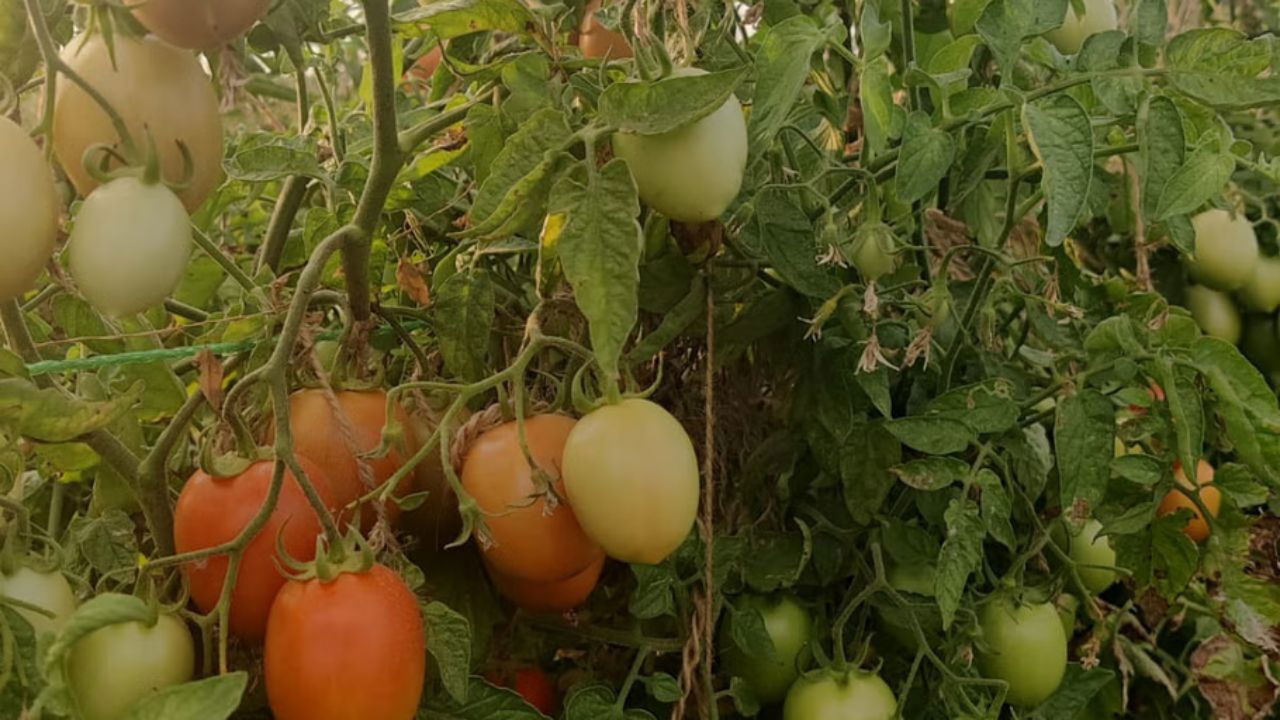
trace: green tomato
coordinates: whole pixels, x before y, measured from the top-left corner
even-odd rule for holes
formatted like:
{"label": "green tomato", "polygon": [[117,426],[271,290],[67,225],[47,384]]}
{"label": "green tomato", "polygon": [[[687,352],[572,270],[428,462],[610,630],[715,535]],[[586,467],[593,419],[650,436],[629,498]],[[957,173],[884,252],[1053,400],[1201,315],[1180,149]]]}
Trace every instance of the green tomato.
{"label": "green tomato", "polygon": [[898,255],[894,234],[886,224],[879,222],[863,224],[857,231],[847,258],[867,281],[873,281],[893,271],[897,264]]}
{"label": "green tomato", "polygon": [[120,177],[93,191],[81,206],[71,233],[68,250],[70,271],[84,297],[100,312],[117,317],[136,313],[158,304],[171,294],[183,277],[193,244],[190,220],[179,198],[164,185],[147,183],[137,177]]}
{"label": "green tomato", "polygon": [[1274,313],[1280,306],[1280,258],[1272,257],[1262,257],[1258,261],[1251,278],[1238,290],[1238,295],[1246,308],[1259,312]]}
{"label": "green tomato", "polygon": [[75,611],[77,604],[74,593],[64,575],[57,571],[45,573],[21,565],[12,575],[0,574],[0,595],[40,607],[50,612],[52,617],[30,610],[18,608],[17,612],[30,624],[37,635],[46,632],[58,632],[68,617]]}
{"label": "green tomato", "polygon": [[127,715],[130,708],[144,697],[158,690],[189,681],[194,676],[195,652],[193,639],[185,623],[173,615],[160,615],[154,625],[149,627],[139,622],[128,622],[104,627],[80,639],[72,649],[68,663],[68,674],[71,690],[84,720],[119,720]]}
{"label": "green tomato", "polygon": [[1224,291],[1236,290],[1250,280],[1258,264],[1259,250],[1257,239],[1251,223],[1242,215],[1234,217],[1225,210],[1212,209],[1192,217],[1192,223],[1195,233],[1194,254],[1187,260],[1192,275],[1201,283],[1213,289]]}
{"label": "green tomato", "polygon": [[1207,335],[1225,340],[1233,344],[1238,342],[1241,334],[1242,319],[1239,310],[1228,294],[1200,285],[1193,285],[1186,289],[1185,305],[1200,328]]}
{"label": "green tomato", "polygon": [[784,720],[891,720],[897,716],[897,701],[891,689],[877,674],[851,669],[842,673],[828,669],[801,678],[792,687],[786,698],[783,715]]}
{"label": "green tomato", "polygon": [[774,646],[774,658],[764,658],[747,654],[727,637],[722,637],[723,655],[726,669],[734,676],[742,678],[761,702],[772,703],[781,701],[800,674],[803,665],[809,658],[807,650],[812,630],[812,616],[791,596],[784,596],[774,599],[758,596],[746,596],[741,603],[743,607],[758,610],[763,617],[766,631]]}
{"label": "green tomato", "polygon": [[1116,571],[1108,568],[1116,566],[1116,553],[1107,537],[1099,537],[1102,527],[1100,522],[1094,519],[1089,519],[1079,528],[1072,528],[1069,556],[1077,565],[1077,571],[1086,587],[1096,593],[1104,590],[1116,581]]}
{"label": "green tomato", "polygon": [[0,165],[0,227],[4,228],[0,240],[0,251],[5,259],[0,264],[0,302],[18,298],[31,289],[51,257],[55,247],[59,201],[52,172],[41,151],[22,128],[0,115],[0,157],[5,159]]}
{"label": "green tomato", "polygon": [[1118,13],[1113,0],[1084,0],[1085,12],[1083,16],[1078,16],[1069,0],[1062,25],[1055,29],[1046,33],[1045,37],[1064,54],[1071,55],[1079,52],[1088,37],[1094,34],[1118,29]]}
{"label": "green tomato", "polygon": [[1067,641],[1062,621],[1054,605],[1049,603],[1031,604],[1015,604],[1006,598],[995,598],[984,605],[980,612],[981,642],[978,654],[978,666],[985,677],[1006,681],[1009,687],[1007,698],[1011,704],[1031,708],[1042,702],[1056,691],[1064,677],[1067,660]]}
{"label": "green tomato", "polygon": [[[732,94],[720,108],[709,115],[686,126],[655,135],[620,132],[613,136],[614,155],[626,160],[643,201],[655,210],[672,219],[683,222],[704,222],[718,218],[736,197],[742,185],[748,153],[746,125],[739,102]],[[675,70],[672,77],[703,75],[705,71],[693,68]]]}

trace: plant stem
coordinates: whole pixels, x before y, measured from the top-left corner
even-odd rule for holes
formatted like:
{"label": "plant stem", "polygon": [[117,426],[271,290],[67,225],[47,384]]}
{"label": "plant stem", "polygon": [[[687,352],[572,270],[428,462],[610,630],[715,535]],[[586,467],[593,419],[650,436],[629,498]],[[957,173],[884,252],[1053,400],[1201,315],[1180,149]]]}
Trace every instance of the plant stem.
{"label": "plant stem", "polygon": [[311,178],[300,175],[294,175],[287,178],[283,183],[267,227],[266,234],[255,270],[259,272],[265,267],[278,274],[291,229],[311,184]]}

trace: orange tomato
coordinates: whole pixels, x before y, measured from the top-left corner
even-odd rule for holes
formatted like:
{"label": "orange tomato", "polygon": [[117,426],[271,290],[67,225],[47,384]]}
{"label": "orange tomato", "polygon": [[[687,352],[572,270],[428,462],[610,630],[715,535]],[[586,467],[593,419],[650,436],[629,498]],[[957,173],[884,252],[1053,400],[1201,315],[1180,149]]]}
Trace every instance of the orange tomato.
{"label": "orange tomato", "polygon": [[133,0],[126,4],[138,21],[161,39],[175,46],[195,50],[215,50],[244,33],[265,15],[270,5],[270,0]]}
{"label": "orange tomato", "polygon": [[553,582],[534,582],[506,576],[497,571],[486,562],[486,568],[495,587],[501,594],[518,607],[532,613],[565,613],[581,605],[593,592],[603,568],[605,559],[601,558],[577,575],[567,579]]}
{"label": "orange tomato", "polygon": [[[1159,505],[1158,516],[1163,517],[1174,513],[1185,507],[1194,515],[1183,529],[1184,533],[1195,542],[1202,542],[1211,534],[1208,522],[1192,499],[1179,490],[1175,489],[1168,492]],[[1218,515],[1221,503],[1221,491],[1212,485],[1215,472],[1212,466],[1204,460],[1200,460],[1197,469],[1197,491],[1191,484],[1178,461],[1174,464],[1175,478],[1180,487],[1190,490],[1195,490],[1205,506],[1214,517]]]}
{"label": "orange tomato", "polygon": [[412,66],[405,72],[403,80],[405,92],[411,92],[416,89],[429,89],[430,82],[436,70],[442,61],[442,49],[437,45],[416,60]]}
{"label": "orange tomato", "polygon": [[606,28],[594,17],[594,13],[602,7],[602,0],[590,0],[584,8],[578,43],[585,58],[598,58],[619,59],[633,57],[633,51],[623,34]]}

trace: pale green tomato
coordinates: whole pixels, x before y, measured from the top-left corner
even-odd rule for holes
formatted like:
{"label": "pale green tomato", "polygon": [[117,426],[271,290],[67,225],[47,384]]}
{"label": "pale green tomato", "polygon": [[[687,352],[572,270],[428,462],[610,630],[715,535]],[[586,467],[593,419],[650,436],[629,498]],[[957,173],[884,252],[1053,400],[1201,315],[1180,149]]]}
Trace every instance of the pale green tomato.
{"label": "pale green tomato", "polygon": [[0,201],[0,253],[5,258],[0,264],[0,302],[16,299],[31,288],[53,254],[57,227],[58,199],[52,172],[39,149],[19,126],[0,115]]}
{"label": "pale green tomato", "polygon": [[68,677],[73,696],[84,720],[122,720],[133,705],[155,691],[190,681],[194,675],[195,651],[193,639],[185,623],[173,615],[160,615],[152,628],[138,622],[127,622],[99,629],[79,640],[71,651],[68,663]]}
{"label": "pale green tomato", "polygon": [[[703,222],[718,218],[736,197],[741,187],[748,154],[746,125],[739,101],[732,94],[720,108],[698,121],[665,133],[654,135],[619,132],[612,137],[615,156],[626,159],[642,200],[653,209],[674,220],[685,222]],[[692,67],[674,71],[673,77],[701,75],[706,72]]]}
{"label": "pale green tomato", "polygon": [[0,595],[40,607],[52,613],[52,617],[26,609],[16,609],[31,625],[37,635],[46,632],[56,633],[71,614],[75,611],[77,604],[74,593],[64,575],[58,571],[43,573],[21,565],[12,575],[0,575]]}
{"label": "pale green tomato", "polygon": [[1250,279],[1238,290],[1238,296],[1246,308],[1259,312],[1272,313],[1280,306],[1280,258],[1272,257],[1263,257],[1258,260]]}
{"label": "pale green tomato", "polygon": [[180,200],[164,185],[146,183],[136,177],[122,177],[96,189],[83,203],[76,217],[68,246],[69,270],[84,297],[102,313],[119,317],[142,311],[163,301],[182,280],[193,244],[190,220]]}
{"label": "pale green tomato", "polygon": [[1070,551],[1069,555],[1077,565],[1077,570],[1085,586],[1094,592],[1101,592],[1115,582],[1116,571],[1108,568],[1116,566],[1116,553],[1107,537],[1099,537],[1102,527],[1099,521],[1090,518],[1079,528],[1071,527]]}
{"label": "pale green tomato", "polygon": [[1057,690],[1064,676],[1067,662],[1067,643],[1062,620],[1055,606],[1049,603],[1017,605],[1006,599],[998,598],[984,604],[980,614],[982,636],[978,654],[978,665],[985,677],[1007,681],[1009,685],[1007,699],[1012,704],[1025,707],[1033,707],[1044,701]]}
{"label": "pale green tomato", "polygon": [[690,534],[697,512],[700,492],[699,469],[692,442],[680,423],[668,412],[653,402],[640,399],[627,399],[613,405],[605,405],[582,418],[571,431],[564,446],[562,474],[570,504],[583,530],[613,558],[629,563],[658,564],[668,557]]}
{"label": "pale green tomato", "polygon": [[1244,215],[1233,216],[1225,210],[1211,209],[1193,217],[1192,222],[1195,233],[1195,246],[1193,256],[1187,260],[1193,276],[1201,283],[1217,290],[1228,291],[1236,290],[1250,280],[1258,263],[1259,249],[1255,233],[1251,224]]}
{"label": "pale green tomato", "polygon": [[897,263],[897,250],[893,233],[884,223],[872,223],[861,226],[853,241],[851,251],[848,259],[867,281],[874,281],[894,270]]}
{"label": "pale green tomato", "polygon": [[827,670],[801,678],[793,685],[786,698],[783,716],[785,720],[891,720],[897,716],[897,703],[894,694],[887,684],[876,674],[853,670],[843,673]]}
{"label": "pale green tomato", "polygon": [[1233,344],[1238,343],[1242,329],[1242,320],[1239,310],[1229,295],[1201,285],[1194,285],[1186,289],[1185,304],[1197,324],[1206,335],[1222,339]]}
{"label": "pale green tomato", "polygon": [[1061,26],[1047,33],[1045,37],[1064,54],[1069,55],[1079,52],[1088,37],[1094,34],[1117,29],[1119,24],[1116,6],[1113,0],[1084,0],[1085,14],[1079,17],[1075,12],[1071,0],[1068,0],[1066,13]]}
{"label": "pale green tomato", "polygon": [[802,664],[810,657],[806,652],[812,633],[812,620],[809,613],[791,595],[773,599],[760,596],[749,596],[741,601],[744,606],[758,610],[763,618],[766,631],[774,647],[774,658],[748,655],[728,638],[722,638],[724,662],[729,674],[743,679],[762,703],[774,703],[783,700],[802,670]]}

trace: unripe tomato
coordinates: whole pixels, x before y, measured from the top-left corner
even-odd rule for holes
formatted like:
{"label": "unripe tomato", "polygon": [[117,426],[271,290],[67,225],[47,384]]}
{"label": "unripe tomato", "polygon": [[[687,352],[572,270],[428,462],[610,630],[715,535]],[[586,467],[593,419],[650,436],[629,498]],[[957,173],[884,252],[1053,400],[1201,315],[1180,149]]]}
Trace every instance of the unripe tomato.
{"label": "unripe tomato", "polygon": [[[538,582],[560,581],[578,574],[604,557],[604,551],[584,533],[571,507],[562,503],[549,513],[545,496],[529,502],[539,492],[521,446],[516,422],[508,422],[484,433],[471,446],[466,455],[461,479],[465,488],[475,499],[486,516],[485,521],[493,543],[483,551],[490,566],[506,577]],[[536,464],[555,483],[556,493],[565,497],[564,482],[559,476],[565,442],[575,424],[574,419],[558,415],[539,415],[527,418],[524,424],[528,448]]]}
{"label": "unripe tomato", "polygon": [[243,34],[265,15],[270,5],[270,0],[133,0],[127,4],[136,19],[159,38],[172,45],[193,50],[215,50]]}
{"label": "unripe tomato", "polygon": [[1251,310],[1266,313],[1274,313],[1280,306],[1280,257],[1260,257],[1250,278],[1238,291],[1238,295],[1245,307]]}
{"label": "unripe tomato", "polygon": [[[748,154],[746,125],[739,101],[732,94],[721,107],[697,122],[654,136],[619,131],[613,137],[613,153],[627,161],[641,198],[649,206],[671,219],[683,222],[704,222],[718,218],[736,197],[741,187]],[[702,69],[684,68],[673,72],[673,78],[706,74]]]}
{"label": "unripe tomato", "polygon": [[1268,315],[1249,314],[1245,316],[1240,343],[1240,348],[1244,355],[1265,374],[1272,375],[1280,371],[1280,339],[1274,317]]}
{"label": "unripe tomato", "polygon": [[381,565],[362,573],[344,572],[327,583],[319,579],[287,582],[272,606],[264,650],[264,674],[269,705],[276,720],[411,720],[417,716],[426,670],[426,634],[416,596],[395,572]]}
{"label": "unripe tomato", "polygon": [[[421,447],[417,425],[398,402],[393,410],[401,435],[382,458],[363,458],[371,474],[369,485],[361,476],[356,454],[371,452],[379,447],[387,416],[387,393],[383,391],[334,391],[340,414],[336,415],[323,389],[296,391],[290,398],[290,425],[295,451],[325,469],[338,508],[347,508],[361,497],[390,479]],[[442,485],[420,488],[429,492],[426,502],[434,506],[452,502],[452,492],[446,493]],[[429,464],[423,463],[403,481],[397,494],[403,495],[413,491],[415,483],[425,479],[418,476]],[[377,519],[375,507],[367,506],[361,512],[362,527],[369,529]],[[384,503],[389,522],[395,522],[400,513],[399,505],[391,501]],[[267,432],[267,442],[274,442],[274,422]],[[351,430],[349,437],[343,423]]]}
{"label": "unripe tomato", "polygon": [[130,708],[145,697],[161,689],[190,681],[194,675],[195,661],[194,641],[185,623],[176,616],[160,614],[152,627],[136,621],[107,626],[93,632],[79,640],[70,652],[67,669],[71,692],[83,720],[121,720],[128,716]]}
{"label": "unripe tomato", "polygon": [[137,177],[122,177],[94,190],[79,208],[68,246],[69,270],[85,299],[102,313],[117,317],[137,313],[160,303],[173,292],[184,276],[193,245],[190,219],[178,198],[164,185],[147,183]]}
{"label": "unripe tomato", "polygon": [[511,689],[521,696],[527,703],[545,715],[554,716],[559,708],[559,695],[556,685],[549,675],[537,667],[518,668],[513,674],[492,672],[485,675],[486,679],[494,685]]}
{"label": "unripe tomato", "polygon": [[0,595],[40,607],[52,613],[52,617],[33,611],[21,608],[14,608],[31,626],[37,635],[46,632],[56,633],[77,607],[76,597],[64,575],[60,572],[41,572],[25,566],[19,566],[11,575],[0,574]]}
{"label": "unripe tomato", "polygon": [[505,597],[519,608],[533,613],[556,614],[568,612],[580,606],[588,599],[595,588],[605,563],[605,558],[601,558],[577,575],[563,580],[548,582],[536,582],[505,576],[485,563],[494,587]]}
{"label": "unripe tomato", "polygon": [[1116,562],[1116,553],[1107,537],[1099,537],[1102,527],[1100,522],[1095,519],[1088,519],[1080,528],[1072,527],[1070,541],[1069,556],[1077,565],[1077,570],[1085,586],[1095,593],[1103,591],[1116,580],[1116,571],[1112,569]]}
{"label": "unripe tomato", "polygon": [[5,302],[19,297],[32,287],[51,257],[54,249],[57,228],[58,200],[53,175],[40,150],[20,127],[6,118],[0,116],[0,166],[0,225],[4,230],[0,237],[0,251],[5,259],[0,265],[0,302]]}
{"label": "unripe tomato", "polygon": [[1205,334],[1222,339],[1233,344],[1238,343],[1242,330],[1242,319],[1239,311],[1228,294],[1200,285],[1194,285],[1186,289],[1185,303],[1193,318]]}
{"label": "unripe tomato", "polygon": [[602,7],[602,0],[590,0],[583,9],[583,21],[580,23],[578,44],[585,58],[606,58],[613,60],[633,57],[632,49],[623,34],[604,27],[593,15]]}
{"label": "unripe tomato", "polygon": [[1068,55],[1078,53],[1088,37],[1094,34],[1117,29],[1119,24],[1117,10],[1113,0],[1085,0],[1086,13],[1082,16],[1078,16],[1069,0],[1062,25],[1046,34],[1045,37],[1063,53]]}
{"label": "unripe tomato", "polygon": [[895,238],[888,226],[881,223],[871,223],[860,228],[854,240],[849,260],[866,281],[874,281],[893,271],[897,263],[897,249],[895,245]]}
{"label": "unripe tomato", "polygon": [[[1193,541],[1199,543],[1207,538],[1211,531],[1208,522],[1191,498],[1178,489],[1173,489],[1166,494],[1158,508],[1158,516],[1163,517],[1174,513],[1184,508],[1194,514],[1183,529],[1184,533]],[[1197,480],[1198,490],[1193,487],[1183,471],[1180,461],[1175,461],[1174,468],[1175,479],[1179,486],[1189,491],[1194,491],[1212,515],[1217,518],[1221,503],[1221,491],[1212,485],[1215,473],[1214,468],[1202,458],[1197,465]]]}
{"label": "unripe tomato", "polygon": [[[221,180],[222,130],[217,98],[209,80],[193,54],[151,37],[138,39],[119,32],[114,35],[114,64],[101,34],[76,36],[62,51],[61,58],[117,110],[141,152],[146,148],[148,132],[160,154],[162,174],[167,182],[182,181],[185,165],[177,142],[185,144],[191,156],[193,173],[188,185],[179,195],[188,211],[195,211]],[[54,117],[54,151],[80,196],[88,196],[99,184],[84,170],[83,159],[86,149],[101,142],[120,149],[120,140],[107,114],[75,82],[58,83]]]}
{"label": "unripe tomato", "polygon": [[1187,260],[1192,274],[1200,283],[1217,290],[1226,291],[1236,290],[1249,281],[1258,263],[1259,251],[1256,235],[1250,222],[1242,215],[1234,217],[1225,210],[1211,209],[1193,217],[1192,222],[1195,233],[1195,247],[1193,256]]}
{"label": "unripe tomato", "polygon": [[848,669],[844,674],[829,669],[799,679],[791,688],[786,697],[783,714],[784,720],[891,720],[897,716],[897,702],[892,690],[877,674]]}
{"label": "unripe tomato", "polygon": [[757,609],[764,619],[765,629],[774,647],[774,658],[750,656],[722,633],[721,641],[722,653],[726,669],[732,675],[743,679],[762,703],[774,703],[783,700],[803,669],[803,665],[809,658],[807,651],[812,635],[812,620],[810,614],[791,595],[772,598],[760,596],[747,596],[741,601],[744,607]]}
{"label": "unripe tomato", "polygon": [[1064,677],[1067,660],[1067,643],[1061,619],[1053,604],[1016,604],[1003,597],[986,602],[980,612],[981,641],[978,654],[978,665],[985,677],[1006,681],[1009,686],[1007,698],[1011,704],[1031,708],[1042,702],[1056,691]]}
{"label": "unripe tomato", "polygon": [[[231,633],[249,642],[260,642],[265,635],[268,615],[275,596],[286,581],[279,571],[276,549],[277,538],[291,557],[301,560],[314,559],[316,537],[322,532],[319,521],[292,473],[287,472],[276,505],[262,529],[245,548],[235,587],[231,594],[229,624]],[[249,523],[266,501],[274,470],[274,462],[260,460],[236,477],[215,478],[202,471],[194,473],[184,487],[175,506],[174,523],[175,548],[179,553],[217,546],[233,540]],[[203,612],[210,612],[217,606],[228,565],[227,555],[216,555],[183,566],[192,599]],[[324,472],[310,460],[299,456],[299,461],[317,492],[332,507],[329,482]]]}
{"label": "unripe tomato", "polygon": [[688,537],[697,513],[699,497],[699,469],[693,446],[682,425],[668,412],[649,400],[627,399],[617,404],[604,406],[583,417],[569,434],[564,450],[562,475],[570,501],[584,530],[610,556],[629,563],[658,564],[667,557]]}

